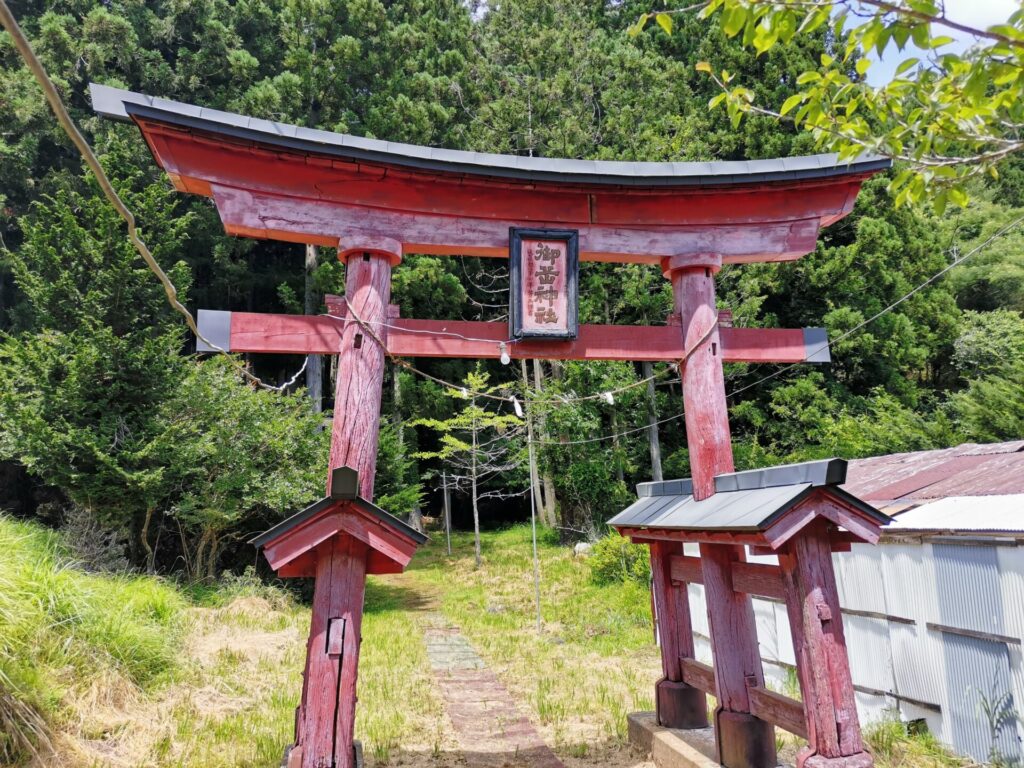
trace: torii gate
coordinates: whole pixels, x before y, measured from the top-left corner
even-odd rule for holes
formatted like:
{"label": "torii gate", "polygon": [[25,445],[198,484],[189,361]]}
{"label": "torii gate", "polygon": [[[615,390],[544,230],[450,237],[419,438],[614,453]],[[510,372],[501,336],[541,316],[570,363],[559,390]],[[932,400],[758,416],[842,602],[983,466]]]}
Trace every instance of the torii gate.
{"label": "torii gate", "polygon": [[[850,213],[863,180],[890,165],[888,160],[869,157],[842,164],[826,155],[754,161],[702,163],[613,162],[519,157],[457,151],[392,143],[282,124],[92,84],[93,109],[107,117],[136,123],[157,161],[178,190],[213,198],[228,234],[336,247],[346,267],[345,307],[356,323],[321,317],[227,313],[204,315],[204,330],[218,346],[229,351],[337,354],[339,358],[329,470],[347,466],[358,473],[358,497],[369,505],[372,499],[385,356],[495,358],[506,349],[511,357],[679,362],[688,358],[682,372],[686,430],[693,471],[692,497],[698,501],[715,494],[715,477],[733,470],[722,362],[828,361],[822,330],[747,329],[723,327],[716,312],[714,277],[724,263],[794,261],[815,249],[818,231]],[[507,257],[512,227],[568,229],[576,233],[580,260],[658,265],[672,284],[676,310],[666,327],[581,326],[574,341],[531,340],[509,344],[506,324],[402,319],[389,304],[391,272],[405,253]],[[295,734],[302,768],[351,768],[357,759],[350,748],[354,717],[356,660],[351,658],[352,684],[339,687],[333,715],[318,711],[330,697],[310,695],[308,673]],[[679,662],[663,649],[664,678],[658,683],[657,697],[665,725],[684,727],[706,724],[704,692],[683,682]],[[675,622],[662,630],[674,637],[692,637],[689,612],[674,589],[654,591],[658,614]],[[737,655],[757,655],[756,635],[742,622],[728,646]],[[336,723],[335,741],[314,738],[325,723]],[[728,658],[715,656],[715,675],[732,675]],[[736,727],[720,737],[743,742],[746,731]],[[737,545],[716,544],[724,561]],[[310,644],[308,665],[325,650]],[[668,570],[655,549],[654,571]],[[369,327],[386,347],[364,337]],[[725,752],[751,752],[738,742]],[[317,596],[331,586],[316,580]]]}

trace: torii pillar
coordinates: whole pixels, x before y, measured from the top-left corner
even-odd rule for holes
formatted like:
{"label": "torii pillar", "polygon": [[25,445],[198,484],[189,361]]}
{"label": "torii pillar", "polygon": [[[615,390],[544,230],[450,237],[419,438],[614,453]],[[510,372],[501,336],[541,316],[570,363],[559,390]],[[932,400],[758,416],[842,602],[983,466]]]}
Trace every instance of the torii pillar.
{"label": "torii pillar", "polygon": [[[294,768],[355,768],[354,731],[357,676],[367,561],[366,545],[351,536],[338,540],[328,556],[317,558],[314,598],[302,693],[296,721]],[[332,434],[326,496],[331,497],[333,471],[339,467],[350,467],[358,472],[359,496],[370,502],[373,498],[385,356],[385,350],[374,338],[367,338],[367,328],[380,328],[383,334],[390,297],[392,268],[401,261],[401,246],[393,241],[378,239],[370,241],[341,240],[337,256],[346,264],[346,320],[339,346]],[[340,656],[322,652],[321,645],[330,642],[330,617],[343,617],[347,627]],[[337,703],[311,706],[311,698],[322,699],[325,692]]]}
{"label": "torii pillar", "polygon": [[[720,254],[700,253],[662,259],[662,271],[671,282],[687,357],[681,362],[687,440],[695,500],[701,500],[715,494],[715,476],[734,471],[715,294],[715,276],[723,266]],[[751,597],[732,588],[732,564],[745,561],[745,547],[726,544],[700,543],[700,553],[710,631],[713,639],[717,706],[714,713],[716,741],[720,762],[727,767],[775,765],[774,726],[752,715],[747,685],[763,686],[764,680]],[[679,648],[663,645],[663,654],[677,654],[665,668],[666,679],[658,684],[657,697],[659,722],[668,727],[690,728],[702,726],[704,694],[684,683],[678,655],[694,658],[686,583],[672,583],[669,566],[671,555],[682,554],[682,543],[659,542],[650,546],[657,608],[676,620],[675,630],[680,636]]]}

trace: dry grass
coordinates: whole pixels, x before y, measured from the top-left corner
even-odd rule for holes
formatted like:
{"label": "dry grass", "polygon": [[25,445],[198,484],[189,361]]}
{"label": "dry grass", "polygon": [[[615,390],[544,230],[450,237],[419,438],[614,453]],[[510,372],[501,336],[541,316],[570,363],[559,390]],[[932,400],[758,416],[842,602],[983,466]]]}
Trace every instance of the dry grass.
{"label": "dry grass", "polygon": [[[310,614],[283,590],[238,578],[210,592],[184,594],[161,582],[85,576],[63,566],[53,575],[34,567],[24,573],[55,593],[43,602],[25,599],[27,608],[7,594],[0,603],[20,645],[7,644],[34,659],[34,673],[18,680],[37,683],[31,699],[11,697],[0,676],[0,719],[20,713],[39,729],[32,742],[43,754],[34,765],[61,768],[276,768],[292,735]],[[440,542],[429,544],[406,575],[370,580],[366,598],[356,735],[363,741],[368,765],[413,768],[453,768],[466,765],[430,671],[421,632],[431,613],[440,612],[447,622],[458,626],[507,687],[520,708],[569,768],[653,768],[625,748],[627,712],[652,708],[653,685],[660,672],[652,637],[647,589],[635,583],[597,586],[590,582],[588,565],[548,538],[541,544],[543,632],[536,633],[528,528],[520,527],[484,536],[485,567],[474,570],[470,536],[455,536],[455,557],[446,557]],[[928,736],[909,737],[899,724],[882,724],[867,731],[879,768],[961,768],[970,764],[952,757]],[[91,643],[49,645],[33,633],[38,611],[68,610],[76,609],[76,637]],[[45,749],[48,733],[54,750]],[[132,637],[144,643],[133,649]]]}

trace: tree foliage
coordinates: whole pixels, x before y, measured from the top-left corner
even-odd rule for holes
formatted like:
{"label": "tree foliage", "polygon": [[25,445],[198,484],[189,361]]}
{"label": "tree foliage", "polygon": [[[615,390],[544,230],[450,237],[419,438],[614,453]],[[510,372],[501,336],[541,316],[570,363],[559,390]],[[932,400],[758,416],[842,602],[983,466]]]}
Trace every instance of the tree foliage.
{"label": "tree foliage", "polygon": [[[708,104],[725,108],[736,127],[748,113],[788,119],[812,135],[816,145],[849,160],[865,152],[875,152],[906,163],[890,182],[897,203],[929,200],[940,215],[950,201],[963,207],[967,202],[967,180],[985,172],[997,178],[999,164],[1024,150],[1024,8],[1013,12],[1004,23],[981,28],[952,21],[940,0],[783,0],[711,0],[687,7],[683,12],[699,10],[700,18],[716,17],[722,32],[760,55],[827,28],[834,44],[795,79],[796,91],[783,100],[765,101],[752,83],[710,57],[695,64],[721,89]],[[872,57],[902,56],[892,79],[876,86],[866,80]],[[643,13],[632,30],[637,34],[651,17],[671,35],[677,13]],[[970,34],[977,42],[963,53],[956,50],[954,34]]]}
{"label": "tree foliage", "polygon": [[[1021,436],[1019,342],[1024,296],[1024,232],[992,237],[1024,215],[1024,165],[1019,155],[987,156],[1016,137],[1019,79],[1005,83],[1020,46],[983,37],[980,49],[952,56],[933,46],[943,23],[907,17],[929,9],[917,0],[892,13],[842,16],[846,5],[724,0],[650,21],[672,32],[629,36],[650,0],[468,3],[453,0],[197,0],[193,2],[26,0],[13,7],[39,55],[141,223],[146,239],[193,309],[304,312],[304,252],[300,245],[227,238],[210,202],[172,192],[135,128],[97,119],[88,104],[87,83],[95,81],[256,116],[396,141],[523,155],[633,160],[738,160],[836,150],[846,157],[865,148],[902,157],[900,170],[866,183],[851,216],[822,231],[817,251],[794,263],[729,265],[717,277],[719,304],[743,327],[828,327],[833,362],[826,366],[729,365],[726,381],[738,467],[839,454],[849,457]],[[198,576],[253,560],[246,538],[321,494],[328,432],[296,396],[253,391],[220,361],[194,359],[190,340],[44,105],[5,35],[0,38],[0,194],[0,458],[6,471],[31,475],[15,494],[27,515],[41,484],[126,535],[135,566],[188,567]],[[639,366],[627,363],[541,362],[540,389],[497,361],[414,360],[429,375],[530,403],[543,488],[564,534],[590,534],[630,500],[632,484],[651,478],[647,414],[655,414],[666,477],[690,474],[678,371],[658,364],[650,399]],[[454,390],[392,364],[378,457],[377,502],[396,514],[440,508],[440,470],[473,456],[472,433],[510,451],[477,489],[478,525],[529,514],[522,436],[511,404],[451,396]],[[499,260],[408,255],[394,273],[392,295],[404,318],[507,319],[508,272]],[[582,322],[661,325],[673,311],[670,286],[655,266],[585,263],[580,277]],[[874,89],[863,80],[869,57],[905,44],[927,49],[895,82]],[[937,217],[920,206],[895,206],[885,187],[893,183],[908,201],[934,191],[969,207]],[[251,356],[245,362],[267,381],[284,383],[303,362],[300,356]],[[316,294],[342,293],[345,269],[323,248],[311,282]],[[973,254],[944,278],[906,298],[920,284],[966,253]],[[473,501],[469,492],[455,495],[457,521]],[[964,65],[992,75],[983,92]],[[998,166],[999,180],[973,177]]]}

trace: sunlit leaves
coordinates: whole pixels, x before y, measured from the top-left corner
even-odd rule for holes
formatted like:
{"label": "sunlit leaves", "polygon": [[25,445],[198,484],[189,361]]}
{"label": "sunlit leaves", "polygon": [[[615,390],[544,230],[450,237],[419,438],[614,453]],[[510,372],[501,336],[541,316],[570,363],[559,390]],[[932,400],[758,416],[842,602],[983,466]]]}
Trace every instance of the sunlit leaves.
{"label": "sunlit leaves", "polygon": [[[801,88],[781,105],[755,103],[747,84],[731,82],[728,72],[715,73],[713,62],[700,62],[696,69],[713,78],[723,92],[709,101],[709,108],[725,108],[734,127],[751,111],[783,118],[812,134],[818,148],[848,160],[865,153],[882,154],[907,163],[909,169],[894,182],[891,190],[899,204],[929,201],[937,211],[968,203],[964,187],[968,179],[983,172],[996,177],[998,163],[1024,149],[1024,12],[1015,12],[1006,23],[976,31],[980,43],[962,54],[949,51],[954,40],[943,23],[940,10],[933,0],[903,0],[897,11],[879,0],[866,0],[854,9],[848,0],[786,0],[770,3],[765,0],[711,0],[698,12],[703,19],[716,17],[725,36],[739,38],[759,55],[828,24],[831,29],[832,50],[820,56],[820,67],[800,74],[795,83]],[[874,57],[893,56],[912,46],[922,53],[900,61],[890,82],[874,86],[865,81]],[[634,25],[636,34],[644,29],[644,18]]]}

